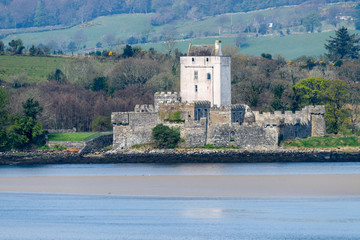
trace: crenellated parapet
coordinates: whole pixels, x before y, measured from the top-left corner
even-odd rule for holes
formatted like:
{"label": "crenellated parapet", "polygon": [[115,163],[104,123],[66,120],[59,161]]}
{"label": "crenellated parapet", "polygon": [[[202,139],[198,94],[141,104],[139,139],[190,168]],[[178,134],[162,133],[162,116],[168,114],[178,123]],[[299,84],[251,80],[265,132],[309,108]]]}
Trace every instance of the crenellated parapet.
{"label": "crenellated parapet", "polygon": [[211,102],[209,101],[194,101],[194,107],[197,108],[210,108],[211,104]]}
{"label": "crenellated parapet", "polygon": [[149,104],[146,104],[142,105],[136,105],[134,109],[134,112],[155,112],[155,110],[154,105]]}
{"label": "crenellated parapet", "polygon": [[154,107],[155,111],[158,111],[159,109],[159,104],[161,103],[165,104],[172,103],[177,103],[181,102],[180,99],[179,94],[176,92],[156,92],[154,95]]}
{"label": "crenellated parapet", "polygon": [[257,111],[253,111],[253,112],[255,116],[256,123],[259,125],[270,124],[268,123],[280,125],[281,124],[307,124],[310,120],[310,118],[309,107],[306,107],[301,110],[294,113],[291,111],[287,111],[283,112],[279,111],[276,111],[272,113],[271,112],[267,112],[261,113]]}

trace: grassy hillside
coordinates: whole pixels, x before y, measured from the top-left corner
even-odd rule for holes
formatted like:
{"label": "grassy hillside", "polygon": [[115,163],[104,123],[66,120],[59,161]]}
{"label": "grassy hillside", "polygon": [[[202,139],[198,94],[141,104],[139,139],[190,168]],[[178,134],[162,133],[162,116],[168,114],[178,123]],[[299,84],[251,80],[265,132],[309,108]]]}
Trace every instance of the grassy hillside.
{"label": "grassy hillside", "polygon": [[[308,34],[297,34],[287,35],[282,37],[278,36],[269,36],[254,38],[249,38],[247,46],[239,49],[239,52],[245,55],[250,55],[259,56],[263,53],[270,53],[274,55],[279,54],[283,56],[288,60],[290,60],[303,55],[312,56],[320,55],[325,53],[324,44],[330,36],[334,36],[334,31],[329,32]],[[179,48],[182,52],[186,52],[190,43],[195,44],[213,44],[216,39],[222,40],[224,46],[228,45],[233,46],[235,43],[235,37],[221,38],[211,38],[191,40],[181,41],[175,43],[175,48]],[[152,47],[158,50],[162,50],[164,44],[160,43],[155,44],[145,44],[139,45],[144,49],[148,49]],[[360,31],[351,31],[351,33],[360,33]]]}
{"label": "grassy hillside", "polygon": [[49,31],[42,32],[28,33],[10,35],[2,40],[6,43],[14,39],[22,39],[26,46],[31,46],[31,44],[46,43],[52,40],[55,40],[59,42],[69,42],[76,31],[83,30],[87,38],[85,45],[89,48],[94,48],[97,42],[102,42],[102,37],[106,34],[111,33],[115,34],[117,39],[125,40],[130,37],[138,34],[150,27],[149,20],[150,14],[123,14],[117,15],[97,18],[88,25],[78,25],[69,29]]}
{"label": "grassy hillside", "polygon": [[47,80],[48,75],[54,72],[57,68],[61,68],[64,63],[71,60],[70,58],[60,57],[50,57],[20,56],[4,55],[0,55],[0,80],[5,81],[9,81],[9,76],[16,75],[23,73],[27,75],[30,83]]}
{"label": "grassy hillside", "polygon": [[[68,29],[10,35],[2,40],[6,43],[14,39],[22,39],[27,48],[32,44],[36,45],[40,43],[46,44],[53,40],[57,41],[59,47],[66,49],[73,36],[77,31],[82,30],[86,36],[86,41],[82,44],[87,46],[82,52],[87,52],[95,50],[96,42],[102,42],[104,48],[110,48],[103,39],[104,35],[111,33],[114,34],[117,42],[124,42],[131,37],[140,38],[147,35],[150,42],[153,38],[157,39],[162,35],[166,34],[173,35],[178,41],[175,46],[185,53],[188,47],[189,42],[196,44],[206,44],[213,43],[215,38],[223,40],[224,45],[235,45],[235,35],[231,30],[238,31],[252,22],[260,14],[264,17],[282,19],[283,22],[290,16],[296,14],[296,7],[279,7],[281,8],[263,10],[244,13],[236,13],[219,15],[198,20],[180,20],[173,23],[155,27],[150,25],[150,19],[153,14],[124,14],[101,17],[95,19],[89,23],[76,26]],[[262,53],[280,54],[289,60],[304,55],[318,55],[324,53],[323,45],[330,35],[333,35],[334,26],[327,24],[323,21],[322,33],[304,34],[294,34],[299,32],[302,27],[289,28],[292,34],[280,37],[278,31],[271,31],[268,36],[253,37],[248,38],[246,47],[240,49],[240,53],[258,56]],[[161,51],[163,48],[163,43],[151,43],[140,45],[145,49],[154,48]],[[192,34],[193,40],[180,40]],[[352,23],[342,22],[341,24],[352,28]],[[220,34],[220,37],[215,37],[203,38],[204,36]],[[114,48],[120,51],[123,46],[123,43]],[[282,32],[286,32],[285,28]]]}

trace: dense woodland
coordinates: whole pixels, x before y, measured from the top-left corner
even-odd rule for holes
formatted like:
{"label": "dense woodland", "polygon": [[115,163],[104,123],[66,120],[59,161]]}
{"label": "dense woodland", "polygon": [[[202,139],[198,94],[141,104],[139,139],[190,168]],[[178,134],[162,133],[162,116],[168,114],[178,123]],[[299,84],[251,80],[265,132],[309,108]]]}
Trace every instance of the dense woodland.
{"label": "dense woodland", "polygon": [[[38,121],[46,129],[64,129],[75,128],[79,131],[101,131],[111,129],[110,116],[112,111],[131,111],[136,104],[153,104],[153,94],[158,91],[179,91],[180,66],[179,61],[182,54],[176,49],[170,49],[167,55],[151,49],[147,51],[127,45],[122,52],[115,52],[93,53],[84,57],[74,57],[48,76],[48,80],[44,82],[29,83],[26,79],[26,74],[17,74],[1,80],[0,105],[0,118],[3,134],[15,128],[5,127],[15,123],[31,119]],[[290,110],[295,111],[306,105],[313,104],[326,104],[327,108],[326,120],[329,133],[356,132],[359,121],[360,87],[360,67],[358,39],[356,35],[349,34],[346,28],[341,28],[329,39],[324,47],[328,50],[328,54],[316,57],[310,57],[304,56],[287,62],[282,56],[274,56],[264,53],[260,57],[239,55],[235,46],[225,46],[223,50],[224,55],[232,56],[232,103],[246,103],[254,110],[267,111],[283,111]],[[25,106],[38,108],[34,117],[29,117]],[[12,53],[3,51],[3,55]],[[43,58],[51,58],[51,55]],[[23,119],[19,116],[28,117]]]}
{"label": "dense woodland", "polygon": [[305,2],[317,5],[318,4],[337,2],[348,2],[345,0],[323,0],[319,1],[291,0],[225,0],[221,1],[215,0],[169,0],[165,1],[161,0],[103,0],[101,1],[93,0],[0,0],[0,28],[18,28],[35,27],[57,25],[73,25],[89,21],[99,16],[126,13],[155,13],[152,20],[153,25],[160,25],[178,19],[196,19],[219,14],[235,12],[244,12],[274,7],[301,4]]}

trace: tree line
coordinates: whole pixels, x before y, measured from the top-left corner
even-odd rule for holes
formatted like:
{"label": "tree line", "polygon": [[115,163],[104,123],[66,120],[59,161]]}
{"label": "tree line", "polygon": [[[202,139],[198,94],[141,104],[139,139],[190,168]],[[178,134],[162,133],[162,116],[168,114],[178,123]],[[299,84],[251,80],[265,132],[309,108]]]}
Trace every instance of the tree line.
{"label": "tree line", "polygon": [[[1,119],[14,119],[6,124],[2,124],[2,134],[6,133],[9,137],[14,125],[29,121],[17,121],[13,118],[4,116],[29,116],[24,110],[29,104],[23,105],[30,99],[38,108],[35,120],[45,129],[64,129],[75,128],[79,131],[95,131],[111,129],[110,118],[111,112],[122,111],[133,111],[135,104],[153,104],[153,94],[158,91],[179,91],[180,67],[179,59],[183,54],[177,50],[171,49],[165,54],[152,49],[147,51],[127,45],[121,52],[109,52],[103,56],[94,54],[81,58],[75,58],[62,66],[48,76],[48,81],[32,84],[20,85],[16,86],[3,80],[1,89],[4,94],[0,98]],[[333,37],[329,38],[325,47],[329,52],[325,55],[314,57],[304,56],[288,61],[281,56],[264,53],[258,57],[239,54],[235,46],[226,46],[222,49],[224,54],[232,57],[231,65],[232,87],[232,104],[241,103],[248,104],[253,110],[264,111],[296,111],[307,105],[325,104],[327,108],[326,119],[328,133],[342,133],[348,131],[355,133],[358,131],[360,103],[360,66],[358,40],[356,35],[351,35],[346,28],[340,28]],[[37,126],[33,121],[30,125]]]}

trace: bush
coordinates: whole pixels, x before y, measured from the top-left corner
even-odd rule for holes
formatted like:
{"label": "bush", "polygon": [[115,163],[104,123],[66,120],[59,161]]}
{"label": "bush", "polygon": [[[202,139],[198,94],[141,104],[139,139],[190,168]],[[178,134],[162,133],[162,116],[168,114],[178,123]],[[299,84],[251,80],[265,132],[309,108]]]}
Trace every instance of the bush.
{"label": "bush", "polygon": [[179,142],[180,140],[180,129],[178,128],[169,128],[169,127],[162,124],[159,124],[153,128],[152,131],[152,137],[156,147],[159,148],[175,148]]}
{"label": "bush", "polygon": [[92,130],[95,131],[107,131],[112,129],[111,118],[108,116],[99,116],[94,120],[92,122]]}

